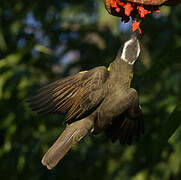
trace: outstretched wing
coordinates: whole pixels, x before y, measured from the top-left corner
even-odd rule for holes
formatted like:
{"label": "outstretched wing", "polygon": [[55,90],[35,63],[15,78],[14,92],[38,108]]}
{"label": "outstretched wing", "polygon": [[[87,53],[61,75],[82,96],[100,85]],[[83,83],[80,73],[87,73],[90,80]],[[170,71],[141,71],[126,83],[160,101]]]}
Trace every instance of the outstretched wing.
{"label": "outstretched wing", "polygon": [[96,109],[103,99],[104,98],[102,86],[107,79],[109,75],[109,73],[105,67],[101,66],[102,67],[97,67],[92,69],[88,71],[81,72],[63,79],[58,80],[40,89],[35,96],[27,100],[30,104],[30,106],[33,110],[43,114],[48,113],[57,113],[61,114],[63,113],[67,113],[67,122],[71,122],[77,120],[86,116]]}

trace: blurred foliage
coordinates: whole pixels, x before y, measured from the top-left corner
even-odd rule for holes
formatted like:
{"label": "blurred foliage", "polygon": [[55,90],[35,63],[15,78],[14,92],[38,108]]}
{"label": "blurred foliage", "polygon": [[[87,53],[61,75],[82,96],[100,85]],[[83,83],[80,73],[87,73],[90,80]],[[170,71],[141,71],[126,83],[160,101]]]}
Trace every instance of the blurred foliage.
{"label": "blurred foliage", "polygon": [[94,136],[90,135],[85,138],[69,152],[56,168],[51,171],[46,170],[40,163],[43,155],[61,132],[65,126],[63,121],[64,117],[55,115],[39,116],[28,108],[25,99],[31,96],[41,86],[58,78],[65,76],[100,65],[108,65],[114,58],[122,42],[130,33],[130,29],[121,24],[119,18],[108,15],[104,8],[103,0],[54,0],[50,1],[44,0],[31,1],[25,0],[1,0],[0,13],[0,135],[0,179],[16,180],[27,179],[36,180],[45,179],[74,179],[79,180],[83,179],[126,180],[181,180],[181,174],[181,103],[181,6],[169,8],[162,7],[160,15],[148,16],[142,26],[143,36],[141,37],[142,55],[135,67],[135,73],[133,85],[139,92],[141,105],[144,113],[145,125],[145,135],[137,145],[127,146],[121,146],[118,142],[113,144],[109,142],[104,135]]}

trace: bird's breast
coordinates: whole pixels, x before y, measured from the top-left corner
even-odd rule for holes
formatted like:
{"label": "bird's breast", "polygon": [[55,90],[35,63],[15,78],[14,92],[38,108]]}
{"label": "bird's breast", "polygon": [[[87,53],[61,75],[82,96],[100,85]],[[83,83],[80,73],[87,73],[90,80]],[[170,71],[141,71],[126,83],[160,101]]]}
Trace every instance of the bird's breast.
{"label": "bird's breast", "polygon": [[122,100],[125,95],[126,97],[126,91],[122,89],[119,88],[115,88],[114,91],[109,91],[107,95],[101,104],[96,111],[96,116],[94,123],[94,132],[97,133],[103,130],[111,124],[113,120],[116,116],[120,115],[120,105],[121,107],[123,102],[124,103]]}

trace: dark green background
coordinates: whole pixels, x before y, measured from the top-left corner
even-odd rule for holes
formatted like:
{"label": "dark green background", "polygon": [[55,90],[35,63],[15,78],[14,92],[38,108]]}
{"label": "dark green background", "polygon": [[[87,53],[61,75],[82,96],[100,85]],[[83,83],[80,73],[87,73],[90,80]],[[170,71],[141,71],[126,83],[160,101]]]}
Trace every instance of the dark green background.
{"label": "dark green background", "polygon": [[[109,15],[104,8],[103,1],[93,0],[35,0],[1,0],[0,5],[0,179],[5,180],[42,180],[50,179],[75,180],[120,180],[181,180],[181,130],[180,126],[181,120],[181,18],[181,5],[173,8],[162,7],[160,15],[148,15],[141,27],[143,32],[141,39],[142,54],[136,65],[134,79],[132,85],[139,91],[140,101],[144,115],[145,125],[145,135],[137,145],[127,146],[122,146],[118,143],[113,144],[107,140],[104,134],[96,136],[90,135],[86,137],[68,153],[55,169],[49,171],[41,165],[41,158],[65,127],[63,120],[64,116],[49,115],[40,116],[29,109],[25,99],[33,95],[38,88],[46,83],[82,70],[86,70],[99,65],[108,65],[114,58],[118,49],[125,38],[129,36],[130,31],[123,32],[120,26],[120,19]],[[72,61],[67,62],[70,56]]]}

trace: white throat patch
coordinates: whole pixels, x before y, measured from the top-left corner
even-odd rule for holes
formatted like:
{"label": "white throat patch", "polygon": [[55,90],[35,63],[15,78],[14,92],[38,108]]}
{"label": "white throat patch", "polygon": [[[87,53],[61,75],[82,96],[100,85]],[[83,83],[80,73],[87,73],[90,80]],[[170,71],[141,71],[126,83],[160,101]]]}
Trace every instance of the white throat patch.
{"label": "white throat patch", "polygon": [[126,41],[124,45],[122,50],[121,59],[131,65],[135,64],[134,63],[137,59],[140,53],[140,46],[139,42],[136,37],[131,38],[130,40]]}

